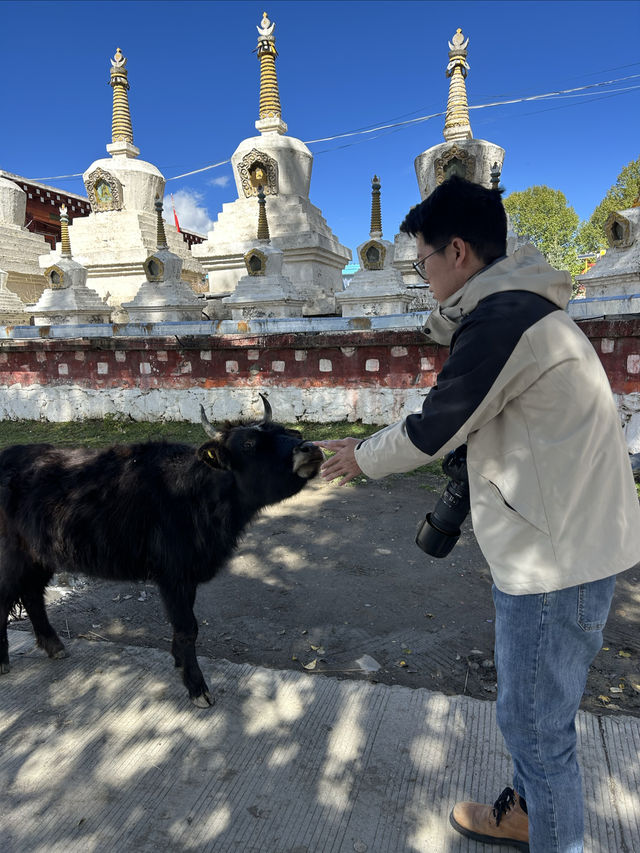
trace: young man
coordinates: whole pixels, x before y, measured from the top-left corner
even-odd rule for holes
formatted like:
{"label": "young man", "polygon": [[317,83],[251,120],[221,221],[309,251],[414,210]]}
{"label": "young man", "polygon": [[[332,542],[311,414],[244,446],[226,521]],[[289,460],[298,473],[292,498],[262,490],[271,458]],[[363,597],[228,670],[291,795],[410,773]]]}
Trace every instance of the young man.
{"label": "young man", "polygon": [[452,176],[407,215],[400,229],[416,238],[418,260],[414,266],[427,281],[439,306],[430,316],[425,330],[432,340],[450,346],[450,354],[419,414],[413,414],[360,442],[352,438],[318,443],[336,453],[323,464],[323,478],[344,484],[361,472],[372,478],[412,470],[466,443],[472,517],[475,534],[492,572],[496,616],[495,661],[498,677],[497,720],[514,763],[513,787],[505,788],[493,805],[456,803],[449,820],[461,834],[481,842],[506,844],[535,853],[578,853],[583,850],[583,798],[576,749],[575,719],[591,662],[600,647],[617,574],[640,561],[640,510],[620,422],[606,375],[590,342],[564,311],[571,293],[570,274],[553,269],[533,247],[527,245],[506,258],[506,217],[499,193]]}

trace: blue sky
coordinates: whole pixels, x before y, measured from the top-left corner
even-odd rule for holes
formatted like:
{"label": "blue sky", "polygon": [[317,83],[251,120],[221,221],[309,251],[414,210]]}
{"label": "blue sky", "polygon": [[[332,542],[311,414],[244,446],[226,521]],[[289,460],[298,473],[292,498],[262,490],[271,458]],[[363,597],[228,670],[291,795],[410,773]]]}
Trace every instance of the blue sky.
{"label": "blue sky", "polygon": [[[276,24],[277,68],[283,114],[291,135],[306,141],[439,112],[446,108],[448,41],[459,26],[469,39],[467,91],[470,106],[619,81],[558,98],[471,110],[472,133],[507,149],[502,179],[507,193],[541,183],[562,191],[581,218],[588,218],[623,167],[640,154],[640,4],[631,0],[472,2],[317,0],[207,2],[173,1],[48,2],[4,0],[0,7],[3,27],[2,76],[3,129],[0,138],[0,168],[34,179],[79,173],[104,154],[111,130],[110,59],[119,45],[127,58],[134,139],[143,159],[154,163],[167,178],[228,159],[242,139],[257,134],[259,76],[256,27],[265,9]],[[310,195],[341,242],[353,250],[369,236],[370,182],[374,172],[381,176],[384,237],[392,240],[406,211],[420,199],[413,165],[416,154],[443,141],[443,116],[426,121],[309,146],[315,157]],[[183,223],[202,230],[237,196],[229,164],[166,184],[179,200]],[[74,192],[84,193],[81,177],[47,181]]]}

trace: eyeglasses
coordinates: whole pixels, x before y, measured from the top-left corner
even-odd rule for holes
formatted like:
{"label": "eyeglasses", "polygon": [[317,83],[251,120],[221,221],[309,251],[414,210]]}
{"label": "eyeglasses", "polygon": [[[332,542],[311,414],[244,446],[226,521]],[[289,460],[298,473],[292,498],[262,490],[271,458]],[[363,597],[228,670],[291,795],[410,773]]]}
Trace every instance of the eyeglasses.
{"label": "eyeglasses", "polygon": [[428,278],[425,269],[425,262],[432,256],[437,253],[442,251],[448,246],[450,241],[447,242],[447,243],[415,262],[412,265],[413,268],[420,277],[426,282],[428,282]]}

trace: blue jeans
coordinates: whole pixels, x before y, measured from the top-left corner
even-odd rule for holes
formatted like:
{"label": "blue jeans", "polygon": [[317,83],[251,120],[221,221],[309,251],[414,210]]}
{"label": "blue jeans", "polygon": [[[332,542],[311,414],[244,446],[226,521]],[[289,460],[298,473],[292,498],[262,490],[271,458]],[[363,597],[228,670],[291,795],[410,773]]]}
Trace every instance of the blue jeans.
{"label": "blue jeans", "polygon": [[510,596],[493,587],[496,618],[495,662],[498,679],[497,721],[514,764],[513,787],[526,801],[529,818],[530,853],[583,853],[584,824],[582,783],[576,750],[575,718],[585,686],[589,666],[602,645],[602,630],[606,622],[615,586],[615,575],[605,579],[548,593]]}

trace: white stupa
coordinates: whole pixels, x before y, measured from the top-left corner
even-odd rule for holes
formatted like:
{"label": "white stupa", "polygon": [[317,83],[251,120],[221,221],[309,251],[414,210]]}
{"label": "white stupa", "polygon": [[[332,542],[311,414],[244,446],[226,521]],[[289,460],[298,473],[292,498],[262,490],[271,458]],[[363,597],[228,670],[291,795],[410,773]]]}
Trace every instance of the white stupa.
{"label": "white stupa", "polygon": [[37,326],[50,325],[80,325],[90,323],[109,323],[111,314],[110,308],[94,289],[87,287],[87,270],[72,258],[66,205],[60,207],[61,235],[61,248],[60,257],[45,271],[44,276],[49,285],[43,292],[37,303],[30,311]]}
{"label": "white stupa", "polygon": [[344,317],[361,317],[405,313],[413,298],[408,294],[400,271],[393,266],[395,247],[391,242],[382,239],[382,224],[380,194],[381,185],[378,176],[372,178],[372,198],[370,236],[368,240],[360,245],[357,250],[361,268],[354,274],[345,290],[336,296],[336,301]]}
{"label": "white stupa", "polygon": [[298,296],[292,283],[283,273],[284,252],[271,245],[266,208],[266,198],[262,183],[266,175],[259,169],[252,175],[252,181],[257,185],[259,214],[258,218],[257,239],[252,248],[246,253],[244,258],[247,274],[239,280],[235,290],[231,296],[222,299],[223,305],[231,310],[232,319],[241,320],[256,318],[297,317],[301,316],[304,300]]}
{"label": "white stupa", "polygon": [[130,321],[139,323],[193,321],[202,319],[203,300],[197,297],[187,283],[181,280],[182,261],[178,255],[172,252],[168,248],[162,212],[162,200],[158,197],[155,202],[157,218],[157,250],[148,257],[144,263],[146,279],[132,301],[123,303],[122,307],[127,311]]}
{"label": "white stupa", "polygon": [[286,135],[287,127],[282,118],[275,64],[276,55],[274,26],[265,13],[259,28],[257,53],[260,64],[260,107],[256,128],[260,134],[241,141],[231,159],[238,196],[236,201],[225,204],[206,241],[193,247],[193,252],[208,273],[210,293],[219,296],[232,293],[245,271],[244,258],[255,240],[255,200],[258,190],[250,178],[258,168],[265,174],[264,193],[268,197],[271,247],[284,251],[283,274],[291,280],[296,291],[304,302],[304,313],[310,315],[335,312],[334,293],[342,288],[341,272],[352,253],[334,236],[318,208],[310,202],[309,193],[313,156],[302,140]]}
{"label": "white stupa", "polygon": [[[455,174],[489,188],[497,188],[505,153],[504,149],[494,143],[474,138],[471,130],[465,82],[469,66],[466,60],[469,41],[459,27],[449,43],[449,62],[445,71],[450,83],[443,134],[445,141],[424,151],[415,158],[415,170],[422,201],[449,176]],[[406,284],[423,287],[424,283],[411,266],[416,259],[414,239],[400,232],[395,239],[396,252],[395,264],[402,273]],[[433,307],[433,301],[428,295],[424,300],[424,307]]]}
{"label": "white stupa", "polygon": [[[70,228],[75,257],[87,270],[90,284],[115,307],[134,297],[142,283],[146,281],[144,263],[150,253],[156,250],[156,218],[154,206],[155,197],[164,195],[165,178],[153,164],[139,159],[140,150],[133,144],[133,134],[127,93],[129,88],[126,59],[118,48],[111,62],[110,84],[113,90],[112,142],[106,146],[109,157],[95,160],[82,175],[93,212],[87,216],[76,218]],[[182,277],[196,289],[203,289],[204,272],[173,224],[167,226],[168,246],[183,262]],[[41,266],[50,266],[51,258],[41,260]]]}
{"label": "white stupa", "polygon": [[621,211],[611,212],[605,224],[605,231],[609,247],[606,251],[586,273],[577,277],[576,282],[585,287],[585,298],[572,300],[569,306],[569,314],[576,318],[597,317],[640,313],[640,196],[636,206]]}

